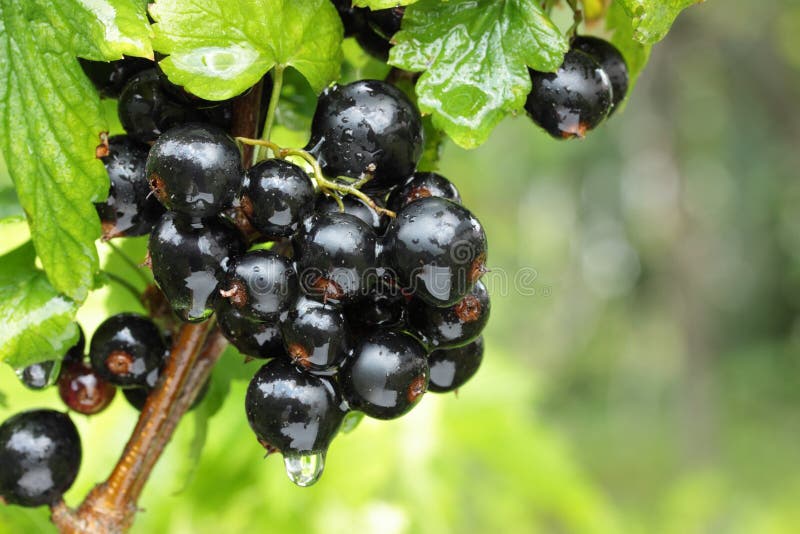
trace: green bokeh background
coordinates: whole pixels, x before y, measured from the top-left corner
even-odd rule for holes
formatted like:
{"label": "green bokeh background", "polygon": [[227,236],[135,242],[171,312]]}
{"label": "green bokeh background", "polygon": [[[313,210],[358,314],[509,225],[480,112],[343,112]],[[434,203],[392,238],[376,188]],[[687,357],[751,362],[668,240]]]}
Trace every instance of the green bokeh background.
{"label": "green bokeh background", "polygon": [[[796,532],[800,521],[800,207],[800,8],[794,2],[711,2],[684,12],[666,40],[658,45],[625,110],[582,142],[553,142],[524,117],[503,122],[486,145],[469,153],[448,145],[440,166],[488,229],[492,272],[486,277],[494,298],[484,368],[458,395],[429,395],[408,417],[392,422],[367,421],[332,444],[323,480],[310,489],[296,488],[287,480],[279,457],[264,460],[243,416],[244,381],[235,381],[221,409],[209,422],[207,444],[196,467],[191,448],[198,422],[188,416],[146,487],[134,533],[304,532],[457,533],[568,532],[761,533]],[[83,437],[85,456],[79,479],[66,498],[75,505],[94,484],[107,476],[137,417],[120,396],[108,411],[95,418],[74,417]],[[0,407],[0,420],[23,408],[60,405],[55,392],[32,393],[21,388],[9,367],[1,366],[0,387],[8,404]],[[78,316],[88,333],[111,311],[140,309],[123,293],[110,287],[96,292]],[[0,533],[52,531],[46,511],[0,506]],[[254,371],[231,354],[220,373],[246,376]],[[132,255],[143,257],[140,240],[125,245]],[[0,178],[0,199],[9,197],[6,177]],[[126,266],[115,263],[108,268],[123,273]]]}

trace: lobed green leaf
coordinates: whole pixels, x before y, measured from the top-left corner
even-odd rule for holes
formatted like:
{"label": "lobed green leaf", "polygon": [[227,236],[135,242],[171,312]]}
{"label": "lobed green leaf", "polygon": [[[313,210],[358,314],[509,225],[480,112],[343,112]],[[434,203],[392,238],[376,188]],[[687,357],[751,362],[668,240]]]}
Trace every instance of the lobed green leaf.
{"label": "lobed green leaf", "polygon": [[703,0],[619,0],[628,15],[632,19],[633,37],[642,44],[652,44],[664,38],[678,15],[682,10],[690,6],[705,1]]}
{"label": "lobed green leaf", "polygon": [[276,64],[293,67],[302,73],[317,93],[337,77],[342,59],[341,45],[343,30],[337,11],[329,0],[159,0],[150,6],[150,12],[155,21],[155,48],[169,56],[160,62],[161,67],[170,79],[200,97],[212,100],[223,100],[240,94],[256,83]]}
{"label": "lobed green leaf", "polygon": [[419,0],[355,0],[352,2],[354,7],[365,7],[374,10],[388,9],[394,7],[411,5],[417,2]]}
{"label": "lobed green leaf", "polygon": [[527,66],[542,71],[555,71],[562,62],[568,47],[568,40],[542,10],[536,0],[477,0],[466,2],[441,2],[433,0],[422,0],[406,9],[401,31],[394,36],[395,45],[390,54],[390,64],[409,71],[423,72],[416,86],[420,111],[433,114],[433,125],[443,130],[459,145],[466,148],[473,148],[486,141],[492,129],[506,116],[521,110],[531,87]]}
{"label": "lobed green leaf", "polygon": [[610,7],[606,16],[606,22],[608,29],[613,31],[611,42],[619,49],[626,61],[629,73],[629,84],[628,95],[632,92],[638,77],[646,65],[650,55],[652,45],[641,43],[634,39],[633,22],[619,3],[615,2]]}

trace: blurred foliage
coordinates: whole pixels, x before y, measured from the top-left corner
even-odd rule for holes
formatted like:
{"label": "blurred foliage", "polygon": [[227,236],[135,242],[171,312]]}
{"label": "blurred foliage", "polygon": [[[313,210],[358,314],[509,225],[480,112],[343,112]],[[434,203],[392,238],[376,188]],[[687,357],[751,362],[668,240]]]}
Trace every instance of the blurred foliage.
{"label": "blurred foliage", "polygon": [[[625,110],[582,142],[555,143],[523,117],[503,123],[484,147],[470,153],[447,144],[440,171],[455,181],[489,232],[493,304],[484,369],[454,397],[429,395],[408,417],[388,423],[365,420],[355,431],[334,441],[323,480],[310,489],[295,488],[286,478],[279,458],[260,459],[263,453],[249,431],[243,412],[244,381],[233,382],[229,397],[209,422],[206,448],[187,488],[196,420],[187,417],[147,486],[134,532],[410,532],[658,532],[791,533],[800,525],[800,465],[797,461],[800,394],[800,151],[800,31],[800,12],[794,3],[774,1],[729,5],[714,0],[684,13],[666,40],[657,46]],[[93,419],[77,417],[86,452],[80,478],[66,500],[75,505],[93,484],[106,477],[137,416],[119,396],[107,413]],[[111,311],[141,309],[112,284],[93,294],[78,316],[88,334]],[[22,390],[9,368],[1,367],[0,383],[9,406],[0,406],[0,420],[22,408],[60,405],[55,392],[34,393]],[[0,507],[0,533],[51,531],[45,511]],[[240,375],[245,371],[240,359],[228,353],[218,374]],[[141,259],[143,242],[133,242],[129,252]],[[115,261],[102,246],[103,262]],[[124,274],[124,264],[109,267]]]}

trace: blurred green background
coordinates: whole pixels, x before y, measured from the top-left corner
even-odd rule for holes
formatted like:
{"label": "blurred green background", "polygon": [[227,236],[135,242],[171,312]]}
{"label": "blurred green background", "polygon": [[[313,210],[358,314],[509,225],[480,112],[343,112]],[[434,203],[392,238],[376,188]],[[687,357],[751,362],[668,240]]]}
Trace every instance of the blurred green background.
{"label": "blurred green background", "polygon": [[[198,423],[188,416],[146,487],[134,533],[306,532],[457,533],[513,532],[786,533],[800,529],[800,183],[800,6],[791,1],[736,2],[713,1],[685,11],[666,40],[657,47],[625,110],[582,142],[553,142],[524,117],[502,123],[486,145],[471,153],[447,146],[441,172],[457,183],[465,200],[486,226],[489,235],[493,313],[486,335],[488,348],[482,372],[456,395],[429,395],[408,417],[392,422],[369,421],[333,442],[323,479],[311,489],[295,488],[286,477],[279,457],[264,460],[242,412],[245,382],[236,381],[222,408],[209,422],[207,445],[195,469],[191,451]],[[137,417],[120,396],[108,411],[92,419],[77,417],[86,453],[78,482],[66,497],[76,505],[91,486],[107,476]],[[9,367],[0,366],[1,420],[22,409],[39,406],[61,407],[55,391],[35,393],[22,390]],[[95,293],[79,317],[88,333],[111,311],[139,309],[134,301],[107,288]],[[0,506],[0,533],[52,531],[46,511]],[[220,372],[245,375],[254,371],[231,355]],[[143,254],[142,240],[126,245],[135,254]],[[2,177],[0,195],[8,195],[8,180]]]}

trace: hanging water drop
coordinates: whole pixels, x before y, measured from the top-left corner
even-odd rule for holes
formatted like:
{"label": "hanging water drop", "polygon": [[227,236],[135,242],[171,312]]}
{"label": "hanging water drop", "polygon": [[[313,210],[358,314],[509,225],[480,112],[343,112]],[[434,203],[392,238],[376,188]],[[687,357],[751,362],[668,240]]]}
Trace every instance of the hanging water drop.
{"label": "hanging water drop", "polygon": [[313,485],[320,477],[324,468],[325,456],[325,452],[318,452],[316,453],[289,453],[284,455],[284,462],[287,475],[292,482],[299,486],[304,487]]}

